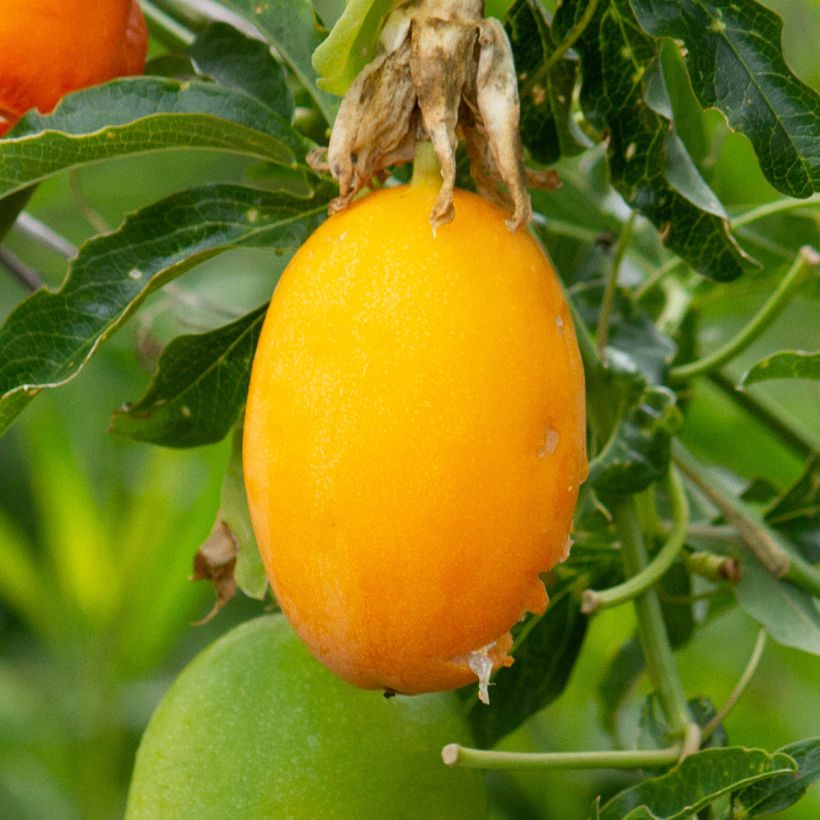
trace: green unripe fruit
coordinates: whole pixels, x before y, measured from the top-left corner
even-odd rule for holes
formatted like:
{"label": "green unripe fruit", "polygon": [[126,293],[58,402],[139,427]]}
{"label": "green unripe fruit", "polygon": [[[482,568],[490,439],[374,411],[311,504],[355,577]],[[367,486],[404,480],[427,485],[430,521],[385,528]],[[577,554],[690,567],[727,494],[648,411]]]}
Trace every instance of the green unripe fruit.
{"label": "green unripe fruit", "polygon": [[281,615],[262,617],[239,626],[201,653],[178,677],[153,716],[138,751],[126,815],[127,820],[227,820],[332,820],[449,820],[476,820],[487,816],[482,777],[477,771],[446,768],[439,757],[442,746],[450,742],[470,744],[469,731],[456,698],[451,693],[386,699],[379,692],[360,690],[342,681],[315,661]]}

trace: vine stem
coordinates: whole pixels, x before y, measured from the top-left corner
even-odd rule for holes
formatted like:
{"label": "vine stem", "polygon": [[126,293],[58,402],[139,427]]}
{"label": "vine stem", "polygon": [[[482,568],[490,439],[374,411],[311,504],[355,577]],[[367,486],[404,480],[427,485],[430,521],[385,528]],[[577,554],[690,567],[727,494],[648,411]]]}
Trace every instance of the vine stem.
{"label": "vine stem", "polygon": [[723,706],[702,729],[702,739],[707,740],[732,710],[747,688],[760,662],[766,642],[767,634],[765,630],[761,629],[758,634],[752,653],[742,674]]}
{"label": "vine stem", "polygon": [[230,10],[215,0],[155,0],[148,0],[151,5],[159,6],[175,19],[191,29],[198,30],[204,28],[210,23],[216,21],[226,22],[247,35],[254,38],[261,38],[258,30],[245,18],[239,14]]}
{"label": "vine stem", "polygon": [[[672,736],[686,737],[684,751],[688,752],[697,748],[699,731],[691,718],[685,694],[679,677],[664,621],[657,592],[650,588],[634,600],[637,618],[639,637],[649,674],[665,715]],[[630,497],[611,505],[615,526],[620,537],[622,561],[628,577],[639,575],[647,565],[647,558],[643,535],[639,525],[634,499]]]}
{"label": "vine stem", "polygon": [[619,270],[632,236],[636,212],[633,210],[624,224],[613,256],[611,268],[600,311],[596,334],[598,354],[606,364],[606,347],[608,339],[610,317],[613,308]]}
{"label": "vine stem", "polygon": [[732,228],[738,228],[758,220],[777,213],[820,204],[820,194],[814,194],[806,199],[798,200],[790,198],[785,198],[766,203],[758,207],[738,216],[731,220]]}
{"label": "vine stem", "polygon": [[735,528],[742,542],[772,575],[789,581],[816,596],[820,596],[820,572],[810,563],[784,546],[775,531],[734,498],[717,476],[705,474],[701,465],[679,441],[673,441],[672,450],[674,461],[690,482],[700,490],[706,497]]}
{"label": "vine stem", "polygon": [[150,0],[141,0],[142,9],[150,31],[172,49],[186,49],[193,43],[195,36],[191,30],[158,7]]}
{"label": "vine stem", "polygon": [[680,744],[665,749],[643,750],[537,753],[512,752],[483,750],[462,746],[458,744],[449,744],[442,749],[442,759],[446,765],[486,769],[588,769],[611,768],[623,769],[661,766],[673,764],[680,758],[682,748]]}
{"label": "vine stem", "polygon": [[671,532],[656,557],[639,572],[620,584],[604,591],[587,590],[582,594],[582,613],[591,614],[599,610],[624,604],[649,590],[667,571],[677,557],[685,542],[689,525],[689,506],[682,480],[676,469],[672,466],[669,473],[669,492],[673,510],[673,520]]}
{"label": "vine stem", "polygon": [[670,382],[681,382],[703,373],[707,373],[716,369],[742,352],[773,320],[783,308],[794,291],[800,284],[809,270],[820,263],[820,256],[809,246],[804,246],[797,255],[789,270],[776,289],[761,308],[743,329],[713,353],[687,364],[671,368],[669,372]]}
{"label": "vine stem", "polygon": [[18,217],[15,223],[15,229],[22,233],[63,258],[69,259],[77,255],[77,247],[47,225],[24,210]]}
{"label": "vine stem", "polygon": [[586,7],[581,17],[562,41],[539,68],[526,82],[521,88],[520,97],[524,97],[531,92],[536,86],[579,39],[590,23],[597,8],[598,0],[588,0]]}
{"label": "vine stem", "polygon": [[44,285],[44,281],[39,274],[24,263],[14,254],[6,248],[0,247],[0,263],[24,288],[30,292],[34,292]]}
{"label": "vine stem", "polygon": [[720,372],[712,372],[708,378],[726,396],[734,403],[768,427],[770,431],[774,431],[786,445],[800,453],[802,457],[807,458],[818,448],[817,444],[800,431],[789,424],[763,402],[760,396],[753,396],[745,390],[739,390],[729,378]]}

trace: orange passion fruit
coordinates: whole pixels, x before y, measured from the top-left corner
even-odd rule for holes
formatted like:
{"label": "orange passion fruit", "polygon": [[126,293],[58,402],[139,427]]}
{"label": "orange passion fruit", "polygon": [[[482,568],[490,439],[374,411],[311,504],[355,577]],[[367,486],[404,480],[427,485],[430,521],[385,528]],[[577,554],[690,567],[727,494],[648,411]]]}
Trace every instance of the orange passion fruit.
{"label": "orange passion fruit", "polygon": [[329,218],[296,253],[275,289],[254,360],[245,421],[244,472],[252,520],[265,566],[281,608],[316,657],[343,678],[361,687],[416,693],[457,688],[511,662],[509,629],[527,612],[542,613],[548,601],[540,575],[565,558],[579,485],[586,477],[584,381],[574,330],[561,287],[542,249],[527,231],[509,232],[500,209],[470,192],[456,191],[454,221],[431,232],[428,216],[439,192],[433,182],[379,190]]}
{"label": "orange passion fruit", "polygon": [[0,5],[0,135],[6,132],[27,109],[35,108],[44,113],[51,111],[65,93],[103,82],[117,76],[140,73],[144,67],[147,45],[147,28],[138,0],[4,0]]}

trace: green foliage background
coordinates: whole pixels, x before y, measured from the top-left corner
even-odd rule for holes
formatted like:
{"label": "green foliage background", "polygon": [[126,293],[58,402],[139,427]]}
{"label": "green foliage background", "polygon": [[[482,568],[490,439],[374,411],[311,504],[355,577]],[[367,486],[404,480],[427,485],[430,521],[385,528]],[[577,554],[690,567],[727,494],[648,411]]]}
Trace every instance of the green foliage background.
{"label": "green foliage background", "polygon": [[[177,335],[216,329],[266,301],[287,259],[264,248],[240,247],[199,264],[181,283],[156,292],[72,382],[31,402],[0,443],[0,817],[37,818],[115,817],[121,813],[136,744],[152,709],[183,664],[214,638],[266,606],[240,595],[206,627],[189,627],[210,608],[212,593],[202,585],[187,584],[191,557],[210,531],[230,453],[229,440],[191,450],[156,449],[105,433],[113,409],[142,395],[159,350]],[[51,177],[36,190],[27,209],[77,246],[96,232],[87,219],[90,206],[109,226],[118,226],[124,215],[204,181],[231,183],[258,170],[252,158],[183,151],[122,158]],[[603,711],[599,688],[614,656],[635,630],[631,606],[596,615],[564,693],[500,742],[499,748],[531,751],[606,748],[612,741],[599,719]],[[703,460],[719,459],[737,488],[760,478],[782,491],[798,478],[804,461],[711,381],[698,380],[687,397],[682,440]],[[774,750],[798,738],[820,734],[816,703],[819,659],[771,641],[749,690],[725,723],[733,744]],[[619,234],[626,214],[623,204],[601,190],[601,158],[598,150],[559,163],[566,186],[536,203],[547,217],[544,239],[561,272],[576,271],[579,283],[594,277],[609,258],[589,242],[589,231]],[[700,338],[715,347],[732,336],[767,297],[788,253],[798,244],[818,244],[818,211],[810,209],[797,216],[773,216],[737,232],[743,244],[767,266],[734,282],[694,287]],[[490,775],[496,818],[583,818],[595,794],[612,794],[634,781],[626,774],[552,772]],[[763,177],[747,139],[727,131],[720,114],[710,110],[691,128],[688,146],[710,184],[730,213],[742,213],[780,196]],[[707,694],[718,704],[727,696],[751,651],[758,625],[736,607],[713,618],[676,654],[686,692]],[[817,303],[808,286],[794,298],[769,330],[722,371],[735,384],[753,364],[777,350],[816,348]],[[754,396],[818,449],[820,392],[815,381],[772,381],[753,386]],[[807,0],[769,2],[785,19],[784,50],[791,67],[808,85],[820,86],[815,37],[820,29],[820,4]],[[55,287],[65,278],[65,263],[14,228],[3,243]],[[639,223],[623,264],[623,281],[638,283],[647,257],[660,262],[653,229]],[[648,684],[642,679],[617,719],[618,728],[632,741]],[[0,275],[0,321],[27,294],[13,279]],[[779,816],[807,820],[820,814],[817,792]],[[328,0],[315,4],[330,22],[342,4]]]}

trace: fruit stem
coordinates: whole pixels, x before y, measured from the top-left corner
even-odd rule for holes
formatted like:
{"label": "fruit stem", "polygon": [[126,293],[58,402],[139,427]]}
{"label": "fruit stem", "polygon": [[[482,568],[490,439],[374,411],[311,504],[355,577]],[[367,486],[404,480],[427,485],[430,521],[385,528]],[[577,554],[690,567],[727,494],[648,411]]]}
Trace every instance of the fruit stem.
{"label": "fruit stem", "polygon": [[483,750],[462,746],[458,744],[449,744],[442,749],[442,759],[446,765],[486,769],[589,769],[610,768],[623,769],[664,766],[673,764],[681,757],[680,743],[665,749],[573,752],[530,753]]}
{"label": "fruit stem", "polygon": [[441,170],[437,155],[431,142],[425,139],[416,141],[411,182],[411,186],[440,186],[442,181]]}
{"label": "fruit stem", "polygon": [[[698,745],[693,735],[695,729],[699,730],[691,718],[686,697],[677,670],[674,657],[667,633],[659,600],[656,590],[649,588],[634,600],[640,641],[651,680],[658,696],[669,726],[670,734],[675,737],[686,737],[686,752]],[[621,543],[622,560],[628,577],[638,576],[647,566],[647,556],[642,532],[639,525],[633,496],[613,503],[610,507]]]}
{"label": "fruit stem", "polygon": [[816,596],[820,596],[820,573],[814,566],[799,555],[785,546],[776,532],[744,505],[733,498],[717,476],[704,474],[701,465],[679,441],[673,441],[673,457],[677,465],[691,483],[699,489],[703,494],[735,528],[743,543],[772,575],[789,581]]}
{"label": "fruit stem", "polygon": [[738,355],[765,330],[786,305],[790,297],[803,280],[807,272],[820,264],[820,257],[814,249],[809,246],[804,246],[799,251],[789,270],[775,290],[760,309],[744,328],[717,350],[710,354],[687,364],[674,367],[669,371],[670,382],[681,382],[700,374],[715,370]]}
{"label": "fruit stem", "polygon": [[617,606],[632,600],[652,587],[667,571],[678,555],[684,544],[689,524],[689,506],[682,480],[673,466],[668,476],[669,492],[673,510],[673,524],[669,537],[652,562],[648,564],[639,572],[621,584],[603,591],[587,590],[583,593],[582,610],[585,614],[592,614],[601,609]]}

